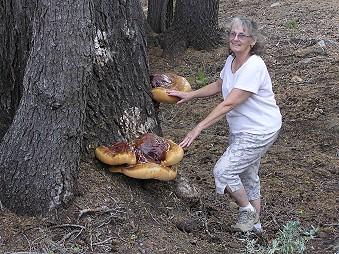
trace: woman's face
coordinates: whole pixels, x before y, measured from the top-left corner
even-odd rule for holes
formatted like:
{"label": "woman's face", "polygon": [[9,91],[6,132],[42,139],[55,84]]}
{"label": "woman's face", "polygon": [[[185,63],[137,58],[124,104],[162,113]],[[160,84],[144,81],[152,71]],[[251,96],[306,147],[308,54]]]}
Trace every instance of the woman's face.
{"label": "woman's face", "polygon": [[230,30],[229,38],[230,48],[235,55],[244,54],[249,54],[251,49],[251,48],[255,43],[254,39],[250,36],[248,32],[241,24],[237,23],[235,23],[232,27],[231,32]]}

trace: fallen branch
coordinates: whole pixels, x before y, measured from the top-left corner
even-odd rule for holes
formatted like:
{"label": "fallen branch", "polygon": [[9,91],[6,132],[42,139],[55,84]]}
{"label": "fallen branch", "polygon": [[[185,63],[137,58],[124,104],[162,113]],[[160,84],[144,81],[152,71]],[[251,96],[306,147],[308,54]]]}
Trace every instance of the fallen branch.
{"label": "fallen branch", "polygon": [[336,227],[339,226],[339,223],[335,223],[331,224],[324,224],[324,226],[331,226],[329,227],[334,226]]}
{"label": "fallen branch", "polygon": [[59,243],[63,243],[74,234],[77,233],[76,237],[73,239],[73,240],[77,238],[81,233],[83,231],[82,227],[80,230],[74,230],[63,236],[61,240],[60,239]]}
{"label": "fallen branch", "polygon": [[94,208],[90,208],[81,210],[79,213],[78,218],[77,220],[79,221],[81,217],[85,215],[85,214],[92,213],[97,213],[99,212],[106,213],[114,210],[106,206],[101,206],[103,207]]}
{"label": "fallen branch", "polygon": [[102,241],[91,244],[94,246],[103,244],[113,239],[113,237],[110,237]]}
{"label": "fallen branch", "polygon": [[85,226],[80,225],[76,224],[60,224],[62,225],[58,225],[50,226],[50,228],[60,228],[69,227],[78,228],[85,229]]}

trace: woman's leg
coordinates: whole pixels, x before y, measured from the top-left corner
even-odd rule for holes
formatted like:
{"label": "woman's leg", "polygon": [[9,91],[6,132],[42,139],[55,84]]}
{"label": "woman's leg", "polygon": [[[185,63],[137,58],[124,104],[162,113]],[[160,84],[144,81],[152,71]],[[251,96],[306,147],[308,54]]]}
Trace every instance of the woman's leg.
{"label": "woman's leg", "polygon": [[246,193],[250,203],[256,210],[259,217],[261,209],[260,187],[260,179],[258,174],[260,165],[261,156],[259,155],[260,156],[257,160],[253,161],[252,165],[249,165],[247,170],[244,172],[240,174],[240,178],[244,187]]}
{"label": "woman's leg", "polygon": [[232,190],[228,187],[226,187],[226,189],[228,193],[235,201],[239,207],[246,207],[250,203],[247,196],[246,192],[243,186],[241,186],[239,190],[232,192]]}
{"label": "woman's leg", "polygon": [[[244,133],[237,134],[231,134],[228,148],[216,164],[213,171],[215,178],[217,192],[221,194],[227,191],[240,207],[239,221],[234,228],[243,231],[252,230],[254,224],[258,222],[260,209],[260,183],[258,173],[261,158],[273,143],[278,135],[277,133],[266,135],[259,135]],[[252,209],[259,212],[253,214]],[[244,214],[244,208],[248,209]]]}
{"label": "woman's leg", "polygon": [[260,216],[261,208],[261,198],[257,198],[259,199],[251,200],[249,201],[254,208],[255,208],[258,215]]}

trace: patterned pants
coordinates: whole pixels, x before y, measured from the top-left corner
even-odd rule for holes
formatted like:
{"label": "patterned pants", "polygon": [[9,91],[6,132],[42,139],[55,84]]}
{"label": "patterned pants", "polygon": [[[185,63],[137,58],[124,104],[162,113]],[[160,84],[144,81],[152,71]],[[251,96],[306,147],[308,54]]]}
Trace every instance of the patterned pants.
{"label": "patterned pants", "polygon": [[229,146],[222,156],[217,162],[214,168],[213,172],[215,180],[216,190],[218,194],[224,194],[226,186],[230,188],[232,192],[239,190],[243,186],[247,194],[249,200],[255,200],[260,198],[260,180],[258,174],[260,163],[262,157],[272,145],[278,137],[279,131],[268,134],[258,134],[242,133],[230,134],[229,139]]}

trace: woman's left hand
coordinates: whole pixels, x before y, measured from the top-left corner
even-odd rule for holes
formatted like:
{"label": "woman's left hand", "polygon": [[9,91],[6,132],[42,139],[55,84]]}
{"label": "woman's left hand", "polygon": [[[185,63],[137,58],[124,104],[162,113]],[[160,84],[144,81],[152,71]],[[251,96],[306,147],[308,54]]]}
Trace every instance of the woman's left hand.
{"label": "woman's left hand", "polygon": [[183,148],[190,146],[195,139],[199,136],[202,130],[202,129],[198,124],[196,127],[189,132],[181,142],[179,145]]}

